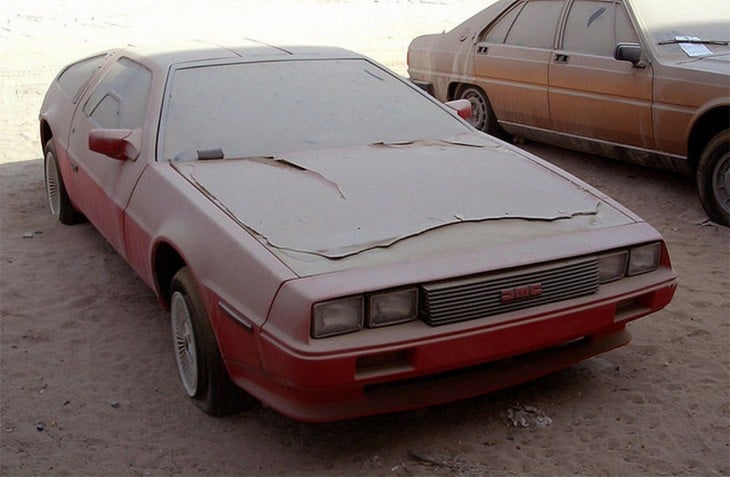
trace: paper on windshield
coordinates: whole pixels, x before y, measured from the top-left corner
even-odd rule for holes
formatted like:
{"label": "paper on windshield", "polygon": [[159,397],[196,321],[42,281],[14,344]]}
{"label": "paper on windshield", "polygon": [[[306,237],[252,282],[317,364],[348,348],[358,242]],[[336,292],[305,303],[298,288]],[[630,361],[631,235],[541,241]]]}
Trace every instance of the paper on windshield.
{"label": "paper on windshield", "polygon": [[706,45],[702,44],[694,43],[680,43],[684,41],[688,42],[695,41],[700,41],[700,37],[680,36],[676,36],[675,40],[680,42],[679,44],[683,51],[690,57],[696,57],[712,55],[712,51],[708,49]]}

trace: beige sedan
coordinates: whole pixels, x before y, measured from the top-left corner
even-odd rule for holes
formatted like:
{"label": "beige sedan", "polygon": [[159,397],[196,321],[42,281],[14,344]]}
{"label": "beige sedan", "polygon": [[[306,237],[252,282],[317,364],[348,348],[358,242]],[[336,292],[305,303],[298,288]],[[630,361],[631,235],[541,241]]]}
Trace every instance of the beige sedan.
{"label": "beige sedan", "polygon": [[693,0],[500,0],[449,32],[415,38],[407,52],[410,79],[443,101],[467,98],[473,105],[472,125],[492,135],[513,135],[583,151],[696,175],[701,204],[713,222],[730,225],[730,10],[724,0],[697,2]]}

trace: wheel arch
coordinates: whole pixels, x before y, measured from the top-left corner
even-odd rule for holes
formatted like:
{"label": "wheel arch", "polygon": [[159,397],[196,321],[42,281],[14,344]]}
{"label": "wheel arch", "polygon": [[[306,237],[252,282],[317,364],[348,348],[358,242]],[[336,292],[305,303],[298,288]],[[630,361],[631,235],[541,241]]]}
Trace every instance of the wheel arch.
{"label": "wheel arch", "polygon": [[706,111],[699,116],[692,126],[688,139],[687,150],[687,157],[688,163],[694,172],[697,170],[698,162],[707,143],[720,132],[730,128],[730,105],[720,105]]}
{"label": "wheel arch", "polygon": [[45,119],[42,119],[40,123],[40,135],[41,145],[42,151],[48,142],[53,136],[53,134],[49,124]]}
{"label": "wheel arch", "polygon": [[456,99],[458,93],[461,89],[465,88],[470,87],[478,89],[488,98],[486,91],[480,86],[476,84],[468,82],[458,81],[453,82],[449,83],[447,92],[448,100]]}
{"label": "wheel arch", "polygon": [[161,241],[156,244],[152,255],[152,271],[156,289],[157,289],[160,302],[168,309],[170,305],[172,279],[179,270],[187,265],[182,255],[173,245],[166,241]]}

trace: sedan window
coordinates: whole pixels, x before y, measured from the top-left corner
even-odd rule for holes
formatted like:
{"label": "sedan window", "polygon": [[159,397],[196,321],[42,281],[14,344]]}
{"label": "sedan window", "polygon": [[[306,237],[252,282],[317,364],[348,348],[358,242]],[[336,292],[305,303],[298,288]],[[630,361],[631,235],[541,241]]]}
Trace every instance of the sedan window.
{"label": "sedan window", "polygon": [[643,30],[652,45],[659,45],[655,52],[662,56],[686,55],[681,49],[681,42],[677,39],[691,38],[714,42],[707,45],[713,54],[727,55],[730,51],[725,41],[730,40],[730,10],[727,4],[727,0],[707,0],[703,1],[691,0],[643,0],[639,2],[631,2],[631,7],[639,22],[644,25]]}
{"label": "sedan window", "polygon": [[164,117],[161,130],[162,158],[170,160],[182,153],[199,150],[221,151],[228,158],[281,154],[288,152],[372,144],[376,142],[396,142],[449,137],[468,132],[469,128],[419,90],[373,64],[361,59],[309,60],[225,64],[181,69],[175,72],[168,88]]}
{"label": "sedan window", "polygon": [[612,56],[617,42],[637,42],[637,37],[623,8],[614,2],[590,0],[577,0],[572,6],[566,24],[563,45],[563,49],[567,51],[602,56]]}
{"label": "sedan window", "polygon": [[558,22],[565,3],[563,0],[533,0],[525,4],[507,35],[505,43],[511,45],[547,49],[552,49]]}
{"label": "sedan window", "polygon": [[516,18],[524,6],[525,2],[520,2],[512,6],[514,7],[504,14],[497,21],[487,32],[482,41],[499,44],[504,43],[505,39],[513,24]]}

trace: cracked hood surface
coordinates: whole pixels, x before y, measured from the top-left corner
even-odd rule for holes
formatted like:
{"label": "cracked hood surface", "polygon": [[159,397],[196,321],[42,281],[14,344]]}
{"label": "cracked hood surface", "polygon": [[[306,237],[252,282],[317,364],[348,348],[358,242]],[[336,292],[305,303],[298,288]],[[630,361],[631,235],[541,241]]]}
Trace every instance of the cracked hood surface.
{"label": "cracked hood surface", "polygon": [[273,248],[337,259],[355,255],[370,249],[386,247],[432,230],[466,222],[500,221],[507,219],[553,222],[580,216],[596,215],[600,200],[592,194],[529,158],[479,135],[458,142],[424,141],[402,144],[376,144],[362,147],[289,154],[285,157],[228,159],[172,163],[174,168],[234,220]]}

